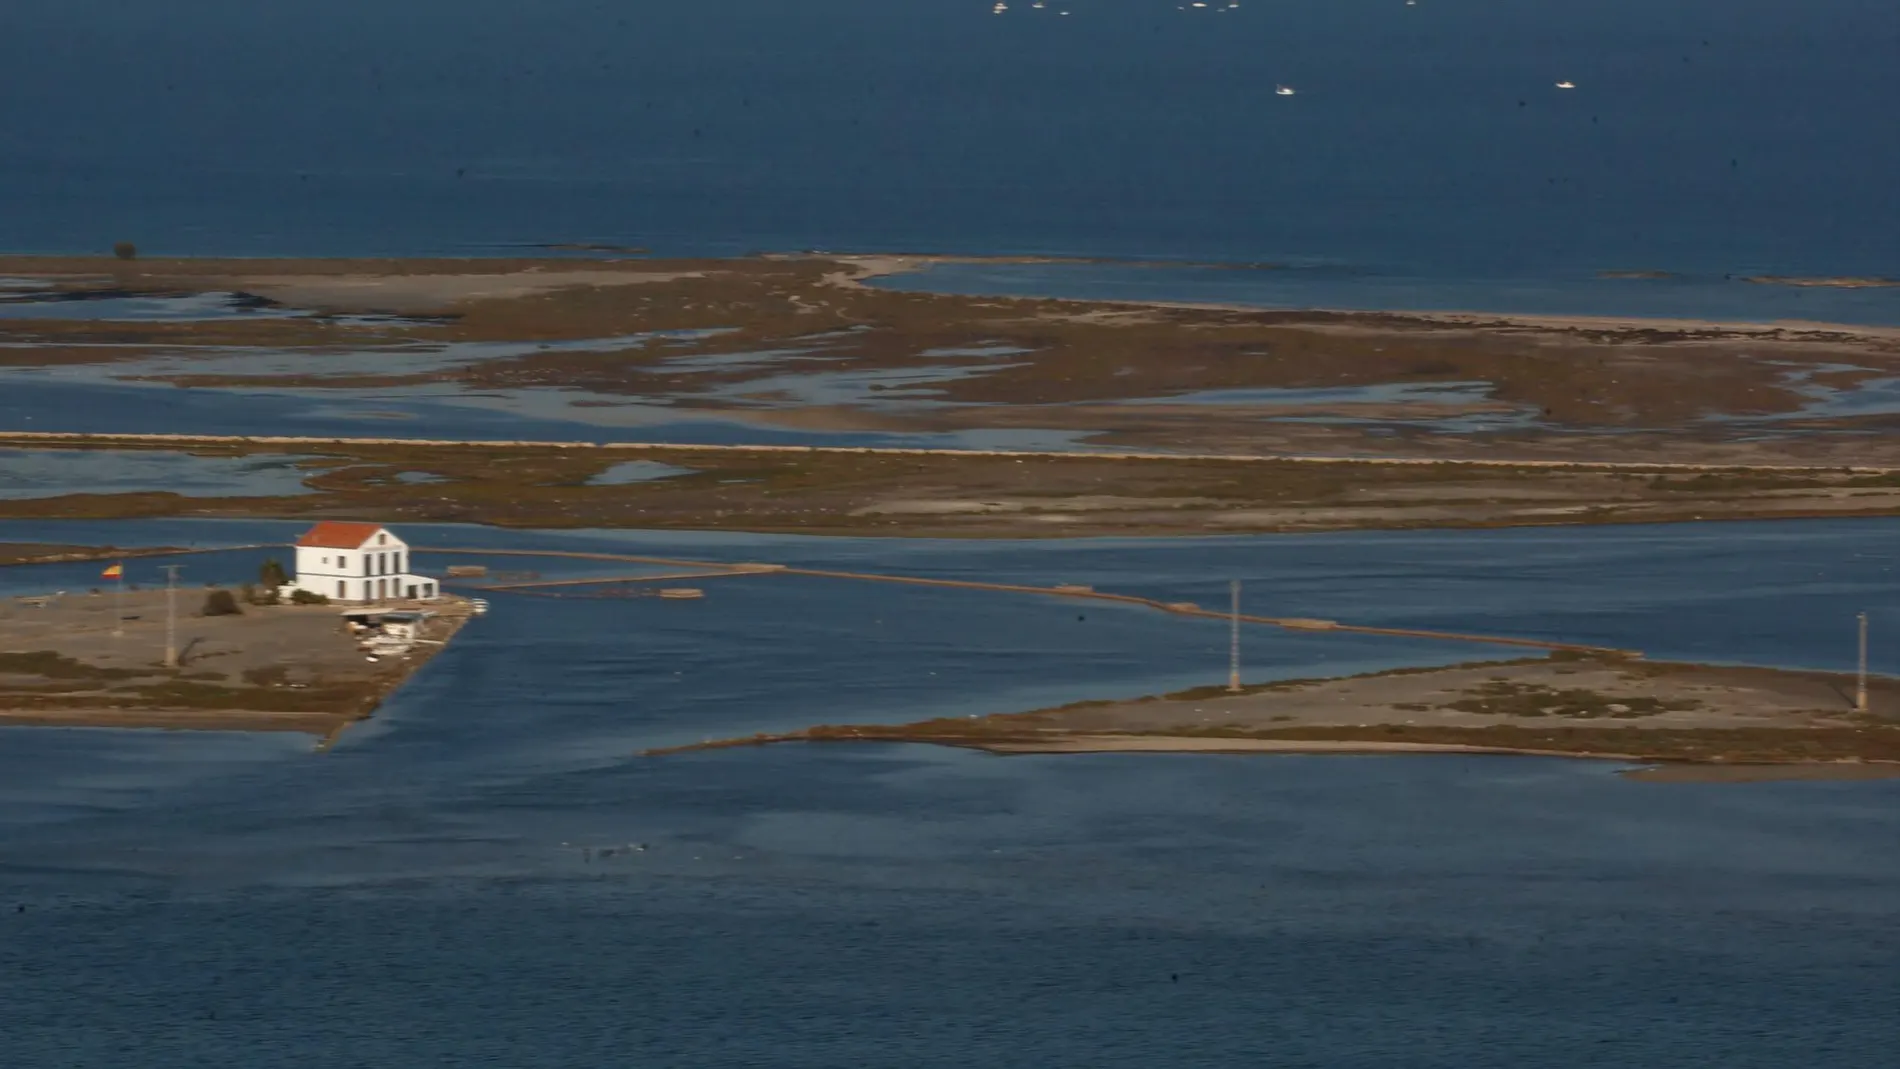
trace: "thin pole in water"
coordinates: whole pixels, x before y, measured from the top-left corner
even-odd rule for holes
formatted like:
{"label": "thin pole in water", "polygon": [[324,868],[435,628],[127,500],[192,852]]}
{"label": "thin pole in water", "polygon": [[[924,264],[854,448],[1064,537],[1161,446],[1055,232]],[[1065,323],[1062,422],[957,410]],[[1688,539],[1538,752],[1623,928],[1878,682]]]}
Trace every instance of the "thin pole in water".
{"label": "thin pole in water", "polygon": [[176,668],[178,664],[175,633],[175,595],[177,574],[183,565],[164,565],[163,569],[167,574],[168,579],[167,590],[166,644],[164,666],[168,668]]}
{"label": "thin pole in water", "polygon": [[1856,702],[1856,711],[1865,713],[1869,710],[1867,679],[1868,649],[1868,613],[1862,612],[1858,615],[1859,633],[1859,651]]}
{"label": "thin pole in water", "polygon": [[1229,692],[1237,692],[1241,691],[1240,664],[1240,607],[1241,583],[1238,579],[1230,581],[1230,671],[1228,687]]}

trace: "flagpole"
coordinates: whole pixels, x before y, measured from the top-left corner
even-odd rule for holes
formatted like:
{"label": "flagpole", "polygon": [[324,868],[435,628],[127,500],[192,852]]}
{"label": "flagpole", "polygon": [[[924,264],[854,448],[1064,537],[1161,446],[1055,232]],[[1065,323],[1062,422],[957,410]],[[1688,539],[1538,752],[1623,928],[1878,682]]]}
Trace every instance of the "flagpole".
{"label": "flagpole", "polygon": [[115,638],[123,636],[124,628],[123,596],[124,590],[124,565],[122,561],[114,565],[110,571],[115,572],[115,618],[113,632]]}

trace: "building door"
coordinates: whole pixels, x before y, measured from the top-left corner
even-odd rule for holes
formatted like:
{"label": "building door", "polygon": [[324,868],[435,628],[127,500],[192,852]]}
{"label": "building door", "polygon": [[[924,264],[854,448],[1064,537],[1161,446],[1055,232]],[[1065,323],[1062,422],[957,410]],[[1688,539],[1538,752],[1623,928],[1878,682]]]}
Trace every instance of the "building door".
{"label": "building door", "polygon": [[408,599],[413,600],[417,599],[418,595],[418,589],[414,584],[407,587],[407,595]]}
{"label": "building door", "polygon": [[346,583],[338,580],[336,597],[340,600],[347,600],[346,589]]}

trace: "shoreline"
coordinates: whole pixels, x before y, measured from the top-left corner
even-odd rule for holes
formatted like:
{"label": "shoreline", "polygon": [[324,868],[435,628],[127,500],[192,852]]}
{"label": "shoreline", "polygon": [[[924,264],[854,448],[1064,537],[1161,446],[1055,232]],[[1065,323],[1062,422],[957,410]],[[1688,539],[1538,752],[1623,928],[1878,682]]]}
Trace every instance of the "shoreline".
{"label": "shoreline", "polygon": [[[1453,309],[1358,308],[1339,306],[1290,307],[1237,303],[1050,296],[1024,293],[942,294],[926,289],[868,287],[867,280],[925,273],[934,265],[1087,265],[1267,272],[1281,269],[1273,264],[1057,255],[973,255],[928,253],[762,252],[736,256],[657,256],[638,250],[585,249],[572,256],[522,255],[522,249],[492,256],[169,256],[120,261],[104,254],[0,253],[0,276],[30,277],[36,265],[51,274],[99,281],[167,276],[167,270],[192,275],[254,275],[264,295],[292,303],[349,306],[334,293],[316,296],[299,282],[368,271],[382,281],[437,275],[481,279],[545,272],[545,279],[518,279],[513,286],[458,293],[457,300],[517,298],[566,286],[652,284],[703,275],[724,265],[832,263],[851,270],[826,274],[821,282],[836,287],[950,298],[986,298],[1098,306],[1105,309],[1167,309],[1285,316],[1290,325],[1324,326],[1352,320],[1383,327],[1426,326],[1460,329],[1635,332],[1648,331],[1768,340],[1787,334],[1841,340],[1900,341],[1900,324],[1855,324],[1803,319],[1741,320],[1606,314],[1562,314]],[[1858,290],[1900,287],[1900,279],[1758,275],[1734,280],[1749,285]],[[1649,273],[1607,271],[1598,278]],[[532,246],[543,253],[559,251],[560,245]]]}
{"label": "shoreline", "polygon": [[852,734],[847,728],[833,733],[796,732],[733,738],[642,750],[636,756],[658,758],[713,751],[798,743],[820,744],[853,742],[940,746],[976,750],[1002,757],[1119,754],[1226,756],[1425,756],[1478,755],[1596,761],[1627,765],[1617,773],[1623,778],[1651,782],[1747,782],[1900,779],[1900,760],[1841,759],[1770,762],[1708,760],[1698,761],[1667,761],[1643,754],[1470,744],[1352,740],[1199,737],[1195,736],[1079,735],[1043,739],[987,740],[951,735]]}
{"label": "shoreline", "polygon": [[[1539,331],[1669,332],[1715,338],[1752,338],[1786,340],[1775,336],[1788,334],[1841,340],[1900,341],[1900,324],[1855,324],[1803,319],[1742,320],[1602,314],[1555,314],[1453,309],[1360,308],[1331,306],[1279,306],[1258,304],[1090,297],[1064,297],[1033,293],[941,294],[927,288],[867,287],[867,280],[927,275],[930,267],[940,264],[1048,265],[1093,264],[1147,267],[1217,268],[1224,265],[1063,258],[844,254],[826,258],[861,266],[858,274],[825,276],[832,284],[923,295],[1062,302],[1133,310],[1154,309],[1263,314],[1312,317],[1311,326],[1358,320],[1381,326],[1423,325],[1473,329],[1521,329]],[[1822,282],[1743,280],[1752,284],[1818,287]],[[1879,286],[1839,286],[1848,289],[1900,287],[1900,282],[1884,282]]]}

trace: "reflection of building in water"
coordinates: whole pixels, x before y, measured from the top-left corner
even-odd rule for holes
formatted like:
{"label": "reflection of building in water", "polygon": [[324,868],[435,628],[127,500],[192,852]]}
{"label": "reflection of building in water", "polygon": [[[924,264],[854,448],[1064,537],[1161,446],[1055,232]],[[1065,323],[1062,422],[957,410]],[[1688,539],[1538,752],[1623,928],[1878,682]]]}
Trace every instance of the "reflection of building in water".
{"label": "reflection of building in water", "polygon": [[439,596],[437,580],[409,572],[409,546],[386,528],[372,523],[319,522],[296,542],[296,575],[291,587],[343,602],[368,602],[388,600],[429,600]]}

